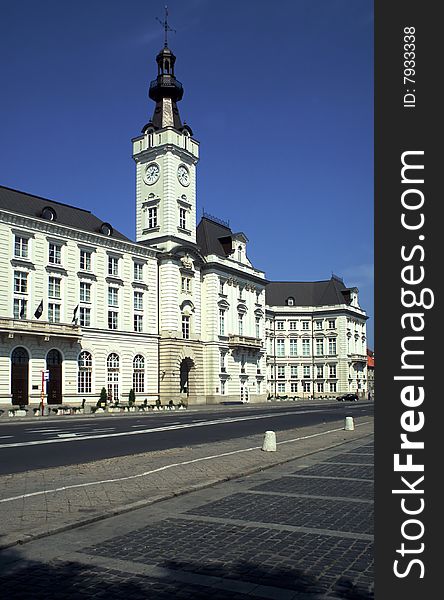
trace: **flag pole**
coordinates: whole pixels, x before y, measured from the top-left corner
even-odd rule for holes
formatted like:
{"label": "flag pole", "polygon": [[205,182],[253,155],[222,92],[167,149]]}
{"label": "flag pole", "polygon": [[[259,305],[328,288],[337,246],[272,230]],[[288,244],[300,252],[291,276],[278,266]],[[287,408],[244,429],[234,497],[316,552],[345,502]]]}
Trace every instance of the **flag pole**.
{"label": "flag pole", "polygon": [[41,390],[41,414],[43,417],[44,409],[44,370],[42,370],[41,375],[42,373]]}

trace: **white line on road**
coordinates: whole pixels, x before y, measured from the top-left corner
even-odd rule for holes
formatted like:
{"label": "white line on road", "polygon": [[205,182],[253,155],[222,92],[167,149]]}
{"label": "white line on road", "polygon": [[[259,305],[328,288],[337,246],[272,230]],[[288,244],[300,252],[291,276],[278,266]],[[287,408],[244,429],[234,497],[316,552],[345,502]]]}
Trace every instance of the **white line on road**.
{"label": "white line on road", "polygon": [[[44,490],[7,498],[0,499],[0,503],[23,499],[29,497],[58,492],[76,488],[86,487],[108,483],[114,483],[144,477],[149,475],[176,467],[182,467],[182,466],[232,455],[261,449],[261,446],[247,448],[199,458],[171,464],[138,474],[112,479],[102,480],[70,485],[52,489]],[[277,443],[277,445],[299,441],[317,437],[344,430],[344,427],[335,428],[335,429],[300,437],[282,441]],[[358,427],[370,423],[369,421],[355,425]]]}
{"label": "white line on road", "polygon": [[239,417],[230,417],[209,421],[204,421],[197,423],[188,423],[177,425],[171,425],[141,430],[139,430],[101,434],[97,435],[89,435],[74,437],[68,437],[29,441],[12,443],[0,444],[0,449],[18,447],[66,442],[82,441],[90,439],[101,439],[111,437],[119,437],[167,431],[196,427],[224,424],[249,420],[253,420],[282,417],[286,416],[320,412],[323,410],[314,408],[314,410],[294,411],[276,414],[269,414]]}
{"label": "white line on road", "polygon": [[0,436],[0,439],[12,438],[14,436],[5,435],[7,436]]}

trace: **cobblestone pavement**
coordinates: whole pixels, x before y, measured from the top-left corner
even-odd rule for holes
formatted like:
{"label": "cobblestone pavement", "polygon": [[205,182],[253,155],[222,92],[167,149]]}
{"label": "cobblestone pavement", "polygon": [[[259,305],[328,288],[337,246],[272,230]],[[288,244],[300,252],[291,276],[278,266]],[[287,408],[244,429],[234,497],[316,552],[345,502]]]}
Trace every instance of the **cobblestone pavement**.
{"label": "cobblestone pavement", "polygon": [[[74,599],[159,599],[178,598],[224,600],[263,598],[279,600],[373,600],[373,485],[369,470],[373,462],[372,434],[368,432],[339,446],[320,450],[258,473],[229,481],[76,529],[3,550],[1,563],[0,590],[7,600]],[[359,463],[352,462],[358,456]]]}
{"label": "cobblestone pavement", "polygon": [[[343,420],[302,429],[277,432],[278,452],[261,452],[263,435],[254,436],[157,452],[151,452],[56,468],[37,470],[0,476],[0,548],[74,526],[81,522],[88,522],[119,513],[237,476],[247,474],[298,457],[323,447],[342,443],[346,440],[361,436],[363,432],[372,430],[372,419],[358,417],[355,431],[344,433]],[[290,443],[279,443],[304,438]],[[360,425],[360,421],[371,423]]]}

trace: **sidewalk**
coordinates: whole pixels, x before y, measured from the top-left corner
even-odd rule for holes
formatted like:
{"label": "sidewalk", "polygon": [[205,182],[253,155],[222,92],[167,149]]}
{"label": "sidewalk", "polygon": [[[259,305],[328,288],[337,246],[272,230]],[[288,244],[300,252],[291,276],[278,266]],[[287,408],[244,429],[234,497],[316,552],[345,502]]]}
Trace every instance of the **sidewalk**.
{"label": "sidewalk", "polygon": [[[284,433],[277,438],[282,441],[303,436],[307,439],[280,444],[275,454],[247,448],[258,439],[238,441],[237,453],[200,461],[208,450],[205,446],[180,450],[188,464],[139,478],[144,483],[145,507],[6,549],[0,553],[1,566],[0,589],[8,600],[83,598],[110,600],[186,600],[245,600],[253,598],[284,600],[373,600],[373,448],[372,423],[362,424],[353,431],[335,430],[332,425]],[[156,458],[150,466],[171,463],[172,456]],[[241,474],[251,471],[255,474],[226,481],[232,473]],[[135,490],[126,484],[120,491],[130,497]],[[173,498],[178,489],[183,492],[194,488],[203,489]],[[153,504],[156,494],[170,499]],[[115,483],[103,484],[102,495],[107,485],[116,493]],[[222,482],[208,487],[211,478]],[[149,455],[139,455],[134,461],[146,459]],[[59,507],[68,497],[59,496]]]}
{"label": "sidewalk", "polygon": [[277,433],[278,452],[264,452],[260,450],[264,437],[260,435],[209,444],[115,458],[70,466],[0,476],[0,517],[2,536],[0,540],[0,549],[74,527],[81,523],[91,523],[111,515],[119,514],[194,490],[204,488],[218,482],[249,474],[317,451],[368,435],[372,432],[373,419],[369,417],[360,417],[355,420],[356,431],[344,431],[344,420],[332,423]]}

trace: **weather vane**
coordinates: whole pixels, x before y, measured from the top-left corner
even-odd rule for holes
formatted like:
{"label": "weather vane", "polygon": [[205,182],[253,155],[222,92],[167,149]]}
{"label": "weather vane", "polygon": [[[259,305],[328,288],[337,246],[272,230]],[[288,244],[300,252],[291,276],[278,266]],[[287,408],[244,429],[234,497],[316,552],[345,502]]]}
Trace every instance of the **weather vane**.
{"label": "weather vane", "polygon": [[164,28],[165,34],[165,39],[164,43],[165,49],[168,45],[167,40],[167,37],[168,31],[175,32],[176,34],[176,30],[170,27],[168,23],[168,8],[169,7],[165,6],[165,20],[161,21],[157,16],[156,19]]}

